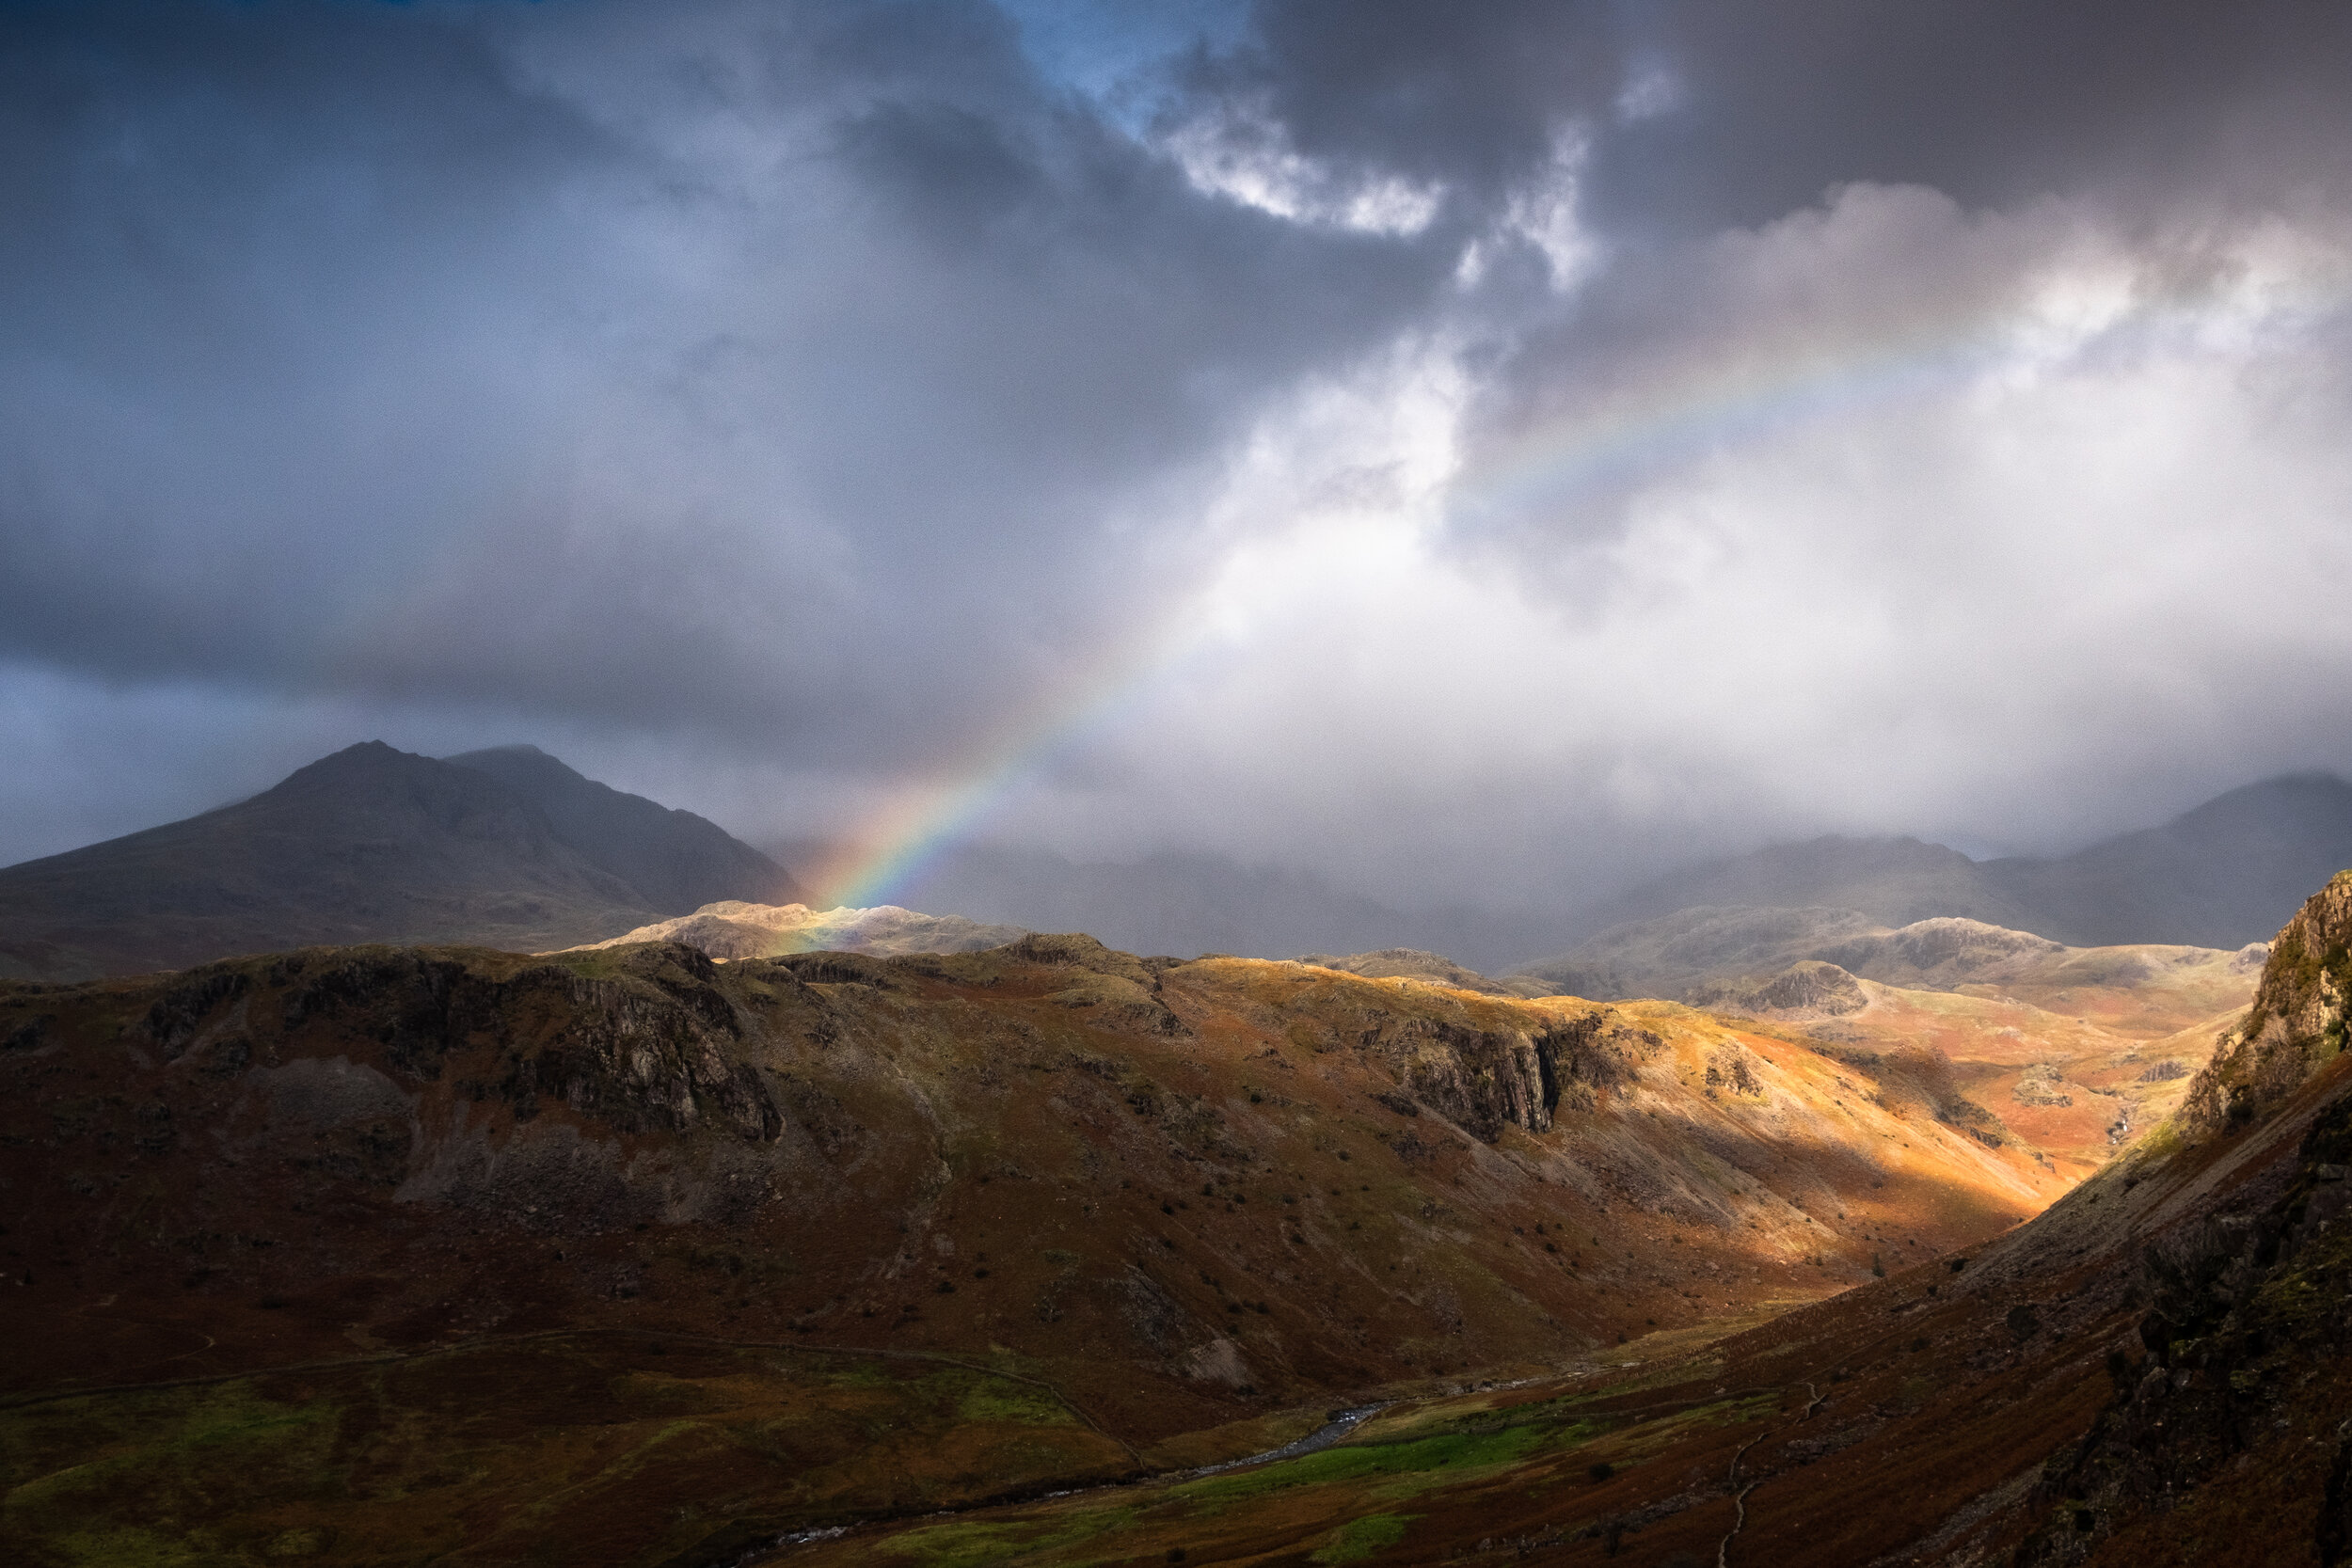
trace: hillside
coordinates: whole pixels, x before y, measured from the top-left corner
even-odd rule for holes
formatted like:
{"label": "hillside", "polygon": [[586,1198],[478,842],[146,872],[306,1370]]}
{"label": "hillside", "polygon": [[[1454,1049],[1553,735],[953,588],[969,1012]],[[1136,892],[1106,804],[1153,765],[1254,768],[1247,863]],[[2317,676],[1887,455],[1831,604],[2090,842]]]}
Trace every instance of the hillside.
{"label": "hillside", "polygon": [[[2344,1024],[2341,990],[2286,1032],[2306,1074],[2211,1132],[2176,1123],[2030,1222],[1989,1243],[1914,1265],[1765,1323],[1654,1335],[1546,1375],[1383,1391],[1389,1402],[1327,1449],[1230,1475],[1194,1475],[915,1521],[880,1521],[764,1560],[838,1565],[1013,1561],[1489,1561],[1870,1565],[1921,1563],[2155,1568],[2249,1563],[2342,1563],[2352,1549],[2352,1318],[2343,1307],[2352,1275],[2352,1063],[2325,1044]],[[2320,990],[2273,967],[2257,1009],[2283,1018]],[[2341,959],[2345,927],[2317,946]]]}
{"label": "hillside", "polygon": [[1294,961],[1372,978],[1410,978],[1461,990],[1497,995],[1557,994],[1557,989],[1532,982],[1514,983],[1495,980],[1469,969],[1442,955],[1421,949],[1394,947],[1346,956],[1325,954],[1302,955]]}
{"label": "hillside", "polygon": [[1616,929],[1522,977],[1600,998],[1661,994],[1721,1013],[1764,1020],[1830,1053],[1935,1051],[1949,1062],[1961,1101],[1947,1109],[1983,1135],[2030,1151],[2071,1180],[2080,1180],[2176,1108],[2189,1077],[2251,999],[2268,949],[2257,944],[2234,952],[2152,944],[2081,949],[1966,919],[1936,918],[1888,930],[1855,911],[1701,908]]}
{"label": "hillside", "polygon": [[[98,1505],[144,1530],[261,1541],[295,1528],[332,1533],[334,1560],[463,1544],[467,1528],[576,1472],[585,1489],[543,1539],[600,1544],[601,1560],[661,1560],[739,1516],[775,1529],[856,1509],[986,1497],[1027,1474],[1120,1473],[1167,1453],[1243,1453],[1301,1412],[1369,1387],[1518,1367],[1525,1376],[1650,1333],[1804,1302],[2007,1228],[2063,1190],[2046,1170],[1935,1119],[1940,1067],[1927,1058],[1863,1069],[1672,1006],[1628,1011],[1564,998],[1532,1002],[1261,960],[1141,961],[1080,938],[1033,937],[982,954],[887,959],[825,953],[714,965],[691,948],[648,943],[538,958],[452,949],[315,949],[142,979],[0,989],[0,1223],[17,1287],[0,1295],[14,1396],[206,1377],[186,1395],[54,1401],[14,1426],[16,1451],[99,1435],[165,1465],[180,1422],[221,1407],[342,1410],[325,1427],[262,1425],[199,1465],[234,1464],[196,1501],[134,1456],[8,1517],[20,1532]],[[913,1466],[824,1424],[846,1399],[884,1418],[908,1359],[1021,1381],[948,1399],[964,1416]],[[497,1463],[450,1471],[447,1508],[400,1510],[396,1490],[480,1421],[504,1423]],[[685,1416],[702,1433],[595,1481],[572,1467],[592,1448]],[[791,1407],[818,1423],[779,1449],[737,1446],[728,1423]],[[357,1462],[370,1477],[338,1502],[303,1478]],[[549,1358],[583,1369],[587,1384],[549,1404]],[[882,1381],[839,1384],[866,1358]]]}
{"label": "hillside", "polygon": [[722,896],[778,897],[798,892],[779,867],[705,820],[593,783],[529,747],[437,761],[369,741],[307,766],[262,795],[195,817],[0,870],[0,974],[56,979],[147,972],[312,943],[440,940],[532,951],[602,938]]}
{"label": "hillside", "polygon": [[[943,958],[808,954],[717,965],[681,945],[627,945],[541,959],[456,949],[322,949],[76,987],[0,986],[8,1370],[0,1435],[15,1475],[0,1542],[27,1560],[71,1558],[101,1519],[114,1560],[877,1563],[1443,1560],[1496,1554],[1580,1561],[2167,1563],[2340,1560],[2352,1532],[2352,1070],[2344,1054],[2351,875],[2280,934],[2241,1028],[2188,1086],[2186,1108],[2076,1188],[1936,1115],[1949,1078],[1934,1053],[1836,1054],[1677,1005],[1530,1001],[1293,963],[1139,960],[1072,936]],[[1840,1022],[1844,988],[1818,974],[1784,994]]]}

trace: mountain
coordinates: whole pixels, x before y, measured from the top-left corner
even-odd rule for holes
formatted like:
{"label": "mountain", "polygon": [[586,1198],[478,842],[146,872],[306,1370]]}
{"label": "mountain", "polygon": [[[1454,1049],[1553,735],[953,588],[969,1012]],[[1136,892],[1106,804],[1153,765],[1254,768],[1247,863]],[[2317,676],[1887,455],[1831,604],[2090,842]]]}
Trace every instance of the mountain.
{"label": "mountain", "polygon": [[546,814],[553,837],[631,886],[645,908],[665,915],[684,914],[722,899],[771,904],[803,903],[808,895],[778,863],[701,816],[591,781],[534,746],[514,745],[457,754],[442,760],[491,775],[537,805]]}
{"label": "mountain", "polygon": [[1824,908],[1856,911],[1890,927],[1934,916],[1960,916],[1999,926],[2031,929],[2032,913],[2018,904],[1980,863],[1953,849],[1910,838],[1861,839],[1829,836],[1714,861],[1656,879],[1587,911],[1588,930],[1609,929],[1693,908]]}
{"label": "mountain", "polygon": [[779,867],[704,820],[589,782],[541,752],[516,748],[440,762],[368,741],[308,765],[260,796],[179,822],[0,870],[0,973],[59,979],[173,968],[231,955],[314,944],[428,941],[534,950],[599,939],[708,901],[698,895],[770,897],[797,891]]}
{"label": "mountain", "polygon": [[2309,889],[2352,861],[2352,784],[2316,772],[2280,778],[2233,790],[2158,828],[2129,833],[2055,861],[1998,860],[1983,863],[1984,872],[2033,915],[2025,927],[2080,946],[2151,942],[2228,948],[2267,940],[2298,907]]}
{"label": "mountain", "polygon": [[1858,912],[1883,926],[1899,927],[1934,916],[1963,917],[2085,947],[2153,942],[2231,949],[2265,941],[2297,909],[2306,891],[2352,861],[2352,784],[2316,772],[2278,778],[2232,790],[2162,826],[2112,838],[2061,858],[1975,861],[1958,851],[1910,838],[1860,839],[1827,837],[1707,863],[1654,880],[1585,911],[1582,930],[1595,933],[1698,907],[1828,908]]}
{"label": "mountain", "polygon": [[[1690,866],[1597,903],[1567,889],[1551,909],[1406,908],[1339,889],[1308,873],[1240,863],[1220,855],[1167,851],[1126,863],[1087,863],[1021,847],[969,845],[949,849],[892,895],[908,907],[956,911],[976,920],[1028,929],[1083,929],[1130,951],[1184,954],[1214,952],[1267,958],[1297,953],[1359,954],[1401,947],[1435,952],[1490,975],[1527,971],[1605,931],[1697,908],[1835,909],[1889,929],[1937,917],[1960,917],[2085,947],[2151,942],[2232,949],[2265,941],[2294,912],[2303,893],[2352,860],[2352,786],[2326,774],[2285,776],[2229,792],[2162,827],[2124,835],[2060,858],[1977,861],[1957,850],[1912,838],[1826,837]],[[787,865],[830,859],[824,846],[798,843],[771,847]]]}

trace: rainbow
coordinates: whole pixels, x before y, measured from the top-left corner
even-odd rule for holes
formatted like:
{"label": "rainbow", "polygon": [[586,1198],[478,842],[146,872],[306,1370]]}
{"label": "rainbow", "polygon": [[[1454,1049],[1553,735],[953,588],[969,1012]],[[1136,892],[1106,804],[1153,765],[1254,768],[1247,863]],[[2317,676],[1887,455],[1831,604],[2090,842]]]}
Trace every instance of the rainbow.
{"label": "rainbow", "polygon": [[[1482,515],[1556,509],[1615,482],[1635,480],[1665,463],[1746,443],[1792,426],[1947,388],[2001,364],[2034,353],[2016,314],[2005,310],[1947,308],[1916,316],[1899,330],[1826,351],[1755,355],[1731,366],[1704,360],[1615,406],[1543,422],[1477,455],[1455,482],[1454,515],[1474,529]],[[2225,317],[2249,302],[2178,294],[2131,297],[2106,321],[2085,331],[2086,341],[2197,354],[2217,307]],[[2352,277],[2340,269],[2332,275],[2270,282],[2251,308],[2267,325],[2300,334],[2342,311],[2352,293]]]}
{"label": "rainbow", "polygon": [[1170,616],[1082,677],[1070,681],[986,744],[950,784],[904,790],[872,811],[839,859],[811,868],[806,876],[819,900],[833,906],[865,908],[883,905],[1039,776],[1126,714],[1147,692],[1185,666],[1187,654],[1204,645],[1200,629],[1186,629],[1181,617]]}
{"label": "rainbow", "polygon": [[[1955,385],[2017,351],[2002,318],[1980,313],[1919,322],[1897,341],[1878,341],[1863,352],[1758,358],[1730,371],[1709,364],[1613,409],[1550,421],[1487,451],[1453,477],[1453,521],[1474,531],[1483,515],[1557,512],[1585,495],[1674,461],[1755,441],[1781,430]],[[866,907],[887,901],[1054,763],[1114,722],[1206,644],[1206,615],[1172,615],[1084,679],[1073,681],[988,744],[954,784],[907,792],[873,812],[840,863],[814,868],[809,879],[841,906]],[[2140,302],[2098,334],[2110,342],[2119,330],[2151,338],[2201,313],[2178,302]],[[2296,301],[2278,300],[2267,314],[2295,316]]]}

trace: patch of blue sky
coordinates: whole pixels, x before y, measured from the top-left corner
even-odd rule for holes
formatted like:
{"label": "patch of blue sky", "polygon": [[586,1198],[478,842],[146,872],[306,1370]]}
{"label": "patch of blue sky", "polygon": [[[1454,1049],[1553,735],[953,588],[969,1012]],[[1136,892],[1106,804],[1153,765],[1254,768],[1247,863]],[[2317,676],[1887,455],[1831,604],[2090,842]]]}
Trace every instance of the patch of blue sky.
{"label": "patch of blue sky", "polygon": [[1229,49],[1247,37],[1250,24],[1251,0],[996,0],[1017,24],[1025,51],[1042,75],[1087,97],[1114,120],[1137,131],[1153,107],[1150,81],[1156,70],[1200,43],[1214,50]]}

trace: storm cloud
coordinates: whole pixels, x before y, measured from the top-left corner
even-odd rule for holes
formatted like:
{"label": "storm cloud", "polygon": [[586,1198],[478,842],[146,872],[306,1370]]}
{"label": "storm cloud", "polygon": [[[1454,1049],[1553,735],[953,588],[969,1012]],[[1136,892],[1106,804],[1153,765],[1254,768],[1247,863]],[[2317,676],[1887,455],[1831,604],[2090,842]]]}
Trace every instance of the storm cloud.
{"label": "storm cloud", "polygon": [[1975,848],[2058,849],[2287,768],[2352,766],[2351,574],[2352,23],[2339,7],[1268,4],[1171,12],[1048,3],[11,5],[0,20],[0,861],[211,806],[335,745],[373,736],[430,752],[521,738],[755,837],[882,836],[951,815],[968,832],[1109,858],[1176,847],[1314,871],[1394,903],[1577,904],[1690,853],[1824,831],[1919,832]]}

